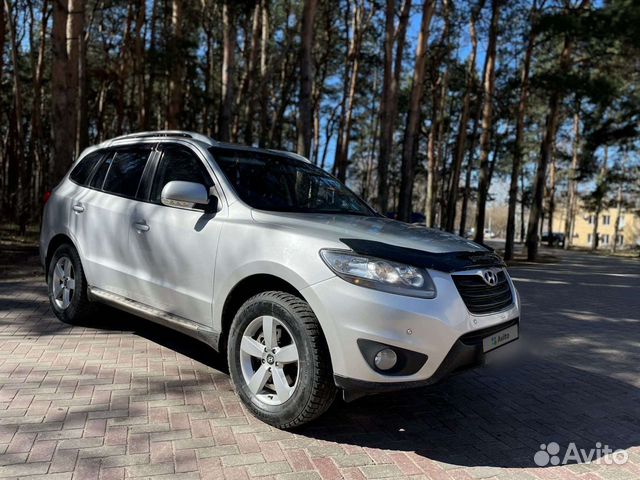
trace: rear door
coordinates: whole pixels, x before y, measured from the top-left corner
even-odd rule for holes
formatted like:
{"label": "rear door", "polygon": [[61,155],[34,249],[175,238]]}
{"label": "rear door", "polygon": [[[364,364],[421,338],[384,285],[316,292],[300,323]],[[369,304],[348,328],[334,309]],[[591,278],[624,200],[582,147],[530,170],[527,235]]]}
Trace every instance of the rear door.
{"label": "rear door", "polygon": [[104,157],[93,173],[87,186],[73,202],[77,240],[82,251],[85,269],[91,285],[127,297],[135,280],[129,260],[128,245],[129,219],[137,201],[141,189],[143,174],[155,145],[141,145],[121,147],[107,150]]}
{"label": "rear door", "polygon": [[139,202],[130,216],[130,231],[129,238],[132,264],[137,276],[136,288],[133,299],[172,314],[211,327],[215,257],[223,220],[226,216],[226,206],[220,198],[218,212],[209,214],[198,208],[185,208],[161,205],[161,191],[169,181],[187,181],[203,184],[212,194],[215,190],[212,173],[208,167],[203,153],[185,145],[168,143],[159,145],[159,156],[147,202]]}
{"label": "rear door", "polygon": [[92,245],[91,211],[88,207],[95,200],[98,193],[90,187],[90,182],[96,170],[105,156],[113,154],[104,150],[100,150],[88,154],[80,160],[70,173],[69,180],[77,185],[71,191],[71,195],[65,201],[65,208],[68,209],[70,230],[82,259],[85,274],[92,285],[97,272],[93,262],[95,258]]}

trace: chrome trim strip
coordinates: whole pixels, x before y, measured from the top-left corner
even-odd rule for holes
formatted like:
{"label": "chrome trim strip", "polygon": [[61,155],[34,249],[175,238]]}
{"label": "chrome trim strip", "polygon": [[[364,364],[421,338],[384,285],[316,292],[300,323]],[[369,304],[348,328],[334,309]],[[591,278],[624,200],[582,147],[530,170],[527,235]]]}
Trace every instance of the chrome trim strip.
{"label": "chrome trim strip", "polygon": [[219,333],[205,327],[182,317],[160,310],[154,308],[136,301],[101,289],[97,287],[88,286],[88,295],[90,300],[104,303],[126,312],[175,330],[200,340],[217,350],[218,349]]}

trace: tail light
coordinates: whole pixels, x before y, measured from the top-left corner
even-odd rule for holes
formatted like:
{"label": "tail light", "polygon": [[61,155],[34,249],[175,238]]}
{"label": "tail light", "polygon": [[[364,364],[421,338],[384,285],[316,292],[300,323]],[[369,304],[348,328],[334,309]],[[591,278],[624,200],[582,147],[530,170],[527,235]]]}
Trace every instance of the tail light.
{"label": "tail light", "polygon": [[43,198],[43,207],[47,203],[51,196],[51,191],[48,191],[44,193]]}

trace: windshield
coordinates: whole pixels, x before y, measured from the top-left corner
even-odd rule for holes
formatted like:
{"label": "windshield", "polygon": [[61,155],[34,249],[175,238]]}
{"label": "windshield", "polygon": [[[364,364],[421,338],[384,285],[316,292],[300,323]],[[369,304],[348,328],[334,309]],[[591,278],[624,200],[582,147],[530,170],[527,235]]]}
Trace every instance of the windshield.
{"label": "windshield", "polygon": [[261,152],[213,147],[209,150],[241,199],[251,207],[262,210],[289,212],[322,213],[335,213],[374,216],[374,211],[344,185],[323,170],[309,163],[286,156]]}

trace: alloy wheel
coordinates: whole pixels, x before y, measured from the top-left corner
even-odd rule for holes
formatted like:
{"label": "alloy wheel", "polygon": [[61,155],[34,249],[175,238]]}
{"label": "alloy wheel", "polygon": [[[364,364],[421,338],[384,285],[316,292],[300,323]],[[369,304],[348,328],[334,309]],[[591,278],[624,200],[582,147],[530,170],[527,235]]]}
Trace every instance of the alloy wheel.
{"label": "alloy wheel", "polygon": [[72,262],[70,258],[62,255],[58,260],[55,265],[53,272],[52,284],[53,296],[54,301],[57,307],[63,310],[67,309],[71,303],[75,290],[75,274]]}
{"label": "alloy wheel", "polygon": [[251,393],[259,400],[270,405],[281,405],[291,398],[298,384],[299,358],[298,349],[292,335],[284,323],[272,316],[265,315],[256,318],[249,323],[242,336],[240,347],[240,363],[243,377]]}

